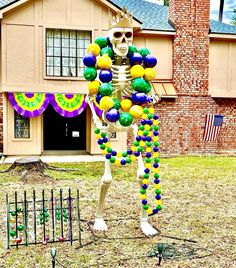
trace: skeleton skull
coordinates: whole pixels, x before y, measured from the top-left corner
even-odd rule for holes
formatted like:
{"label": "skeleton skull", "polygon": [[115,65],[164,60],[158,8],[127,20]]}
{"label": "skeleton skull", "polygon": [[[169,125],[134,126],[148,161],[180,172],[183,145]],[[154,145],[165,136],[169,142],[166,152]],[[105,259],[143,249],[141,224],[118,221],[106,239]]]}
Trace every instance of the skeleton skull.
{"label": "skeleton skull", "polygon": [[111,44],[112,42],[113,49],[116,55],[123,57],[127,55],[129,46],[132,42],[133,38],[133,32],[132,28],[111,28],[109,31],[109,37]]}

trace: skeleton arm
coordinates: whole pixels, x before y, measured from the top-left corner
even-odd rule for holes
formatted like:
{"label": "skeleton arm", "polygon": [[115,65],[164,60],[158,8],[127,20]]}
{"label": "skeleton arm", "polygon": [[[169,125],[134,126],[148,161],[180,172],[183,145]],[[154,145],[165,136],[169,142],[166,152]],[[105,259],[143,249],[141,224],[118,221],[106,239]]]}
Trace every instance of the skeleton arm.
{"label": "skeleton arm", "polygon": [[93,98],[89,95],[87,95],[86,98],[86,100],[89,106],[92,113],[92,115],[93,121],[96,127],[100,129],[104,128],[104,127],[101,120],[100,119],[97,115],[95,110],[94,107],[93,102]]}

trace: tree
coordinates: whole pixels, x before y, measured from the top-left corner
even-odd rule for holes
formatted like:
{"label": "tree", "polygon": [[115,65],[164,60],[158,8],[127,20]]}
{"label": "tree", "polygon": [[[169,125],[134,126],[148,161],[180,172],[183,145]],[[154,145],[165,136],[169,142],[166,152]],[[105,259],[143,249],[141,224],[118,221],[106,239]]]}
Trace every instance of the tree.
{"label": "tree", "polygon": [[169,6],[169,0],[164,0],[164,6]]}
{"label": "tree", "polygon": [[232,23],[235,27],[236,25],[236,8],[232,11],[234,12],[234,16],[232,18]]}

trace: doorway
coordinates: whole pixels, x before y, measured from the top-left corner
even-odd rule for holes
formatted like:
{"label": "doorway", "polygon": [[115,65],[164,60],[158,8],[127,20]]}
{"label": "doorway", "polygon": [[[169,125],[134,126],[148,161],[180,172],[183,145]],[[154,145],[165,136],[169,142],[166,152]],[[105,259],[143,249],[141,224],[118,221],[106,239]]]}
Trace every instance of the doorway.
{"label": "doorway", "polygon": [[43,146],[44,150],[51,151],[86,151],[86,109],[79,115],[75,117],[70,118],[62,116],[55,111],[50,104],[44,112],[43,117],[43,131],[44,139]]}

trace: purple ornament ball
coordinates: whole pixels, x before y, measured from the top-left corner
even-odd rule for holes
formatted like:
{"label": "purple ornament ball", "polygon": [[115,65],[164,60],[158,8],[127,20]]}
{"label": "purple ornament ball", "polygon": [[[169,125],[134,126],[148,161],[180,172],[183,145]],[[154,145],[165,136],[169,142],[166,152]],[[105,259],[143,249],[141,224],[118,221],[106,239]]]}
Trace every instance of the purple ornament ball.
{"label": "purple ornament ball", "polygon": [[99,74],[99,78],[101,82],[105,83],[109,83],[112,79],[112,72],[110,70],[106,69],[102,69]]}
{"label": "purple ornament ball", "polygon": [[157,63],[157,58],[155,56],[151,55],[146,55],[148,56],[144,57],[144,63],[146,67],[153,68]]}
{"label": "purple ornament ball", "polygon": [[142,63],[142,59],[143,59],[141,54],[137,52],[135,52],[131,54],[130,57],[130,64],[131,66],[135,65],[140,64]]}
{"label": "purple ornament ball", "polygon": [[134,92],[132,95],[132,101],[136,104],[142,104],[146,103],[147,99],[147,97],[145,93],[141,92]]}
{"label": "purple ornament ball", "polygon": [[94,54],[90,53],[84,56],[86,57],[83,58],[83,62],[85,66],[90,67],[94,67],[96,63],[96,56]]}
{"label": "purple ornament ball", "polygon": [[114,108],[111,109],[106,112],[106,119],[110,122],[115,122],[119,119],[119,115],[120,117],[119,111]]}

